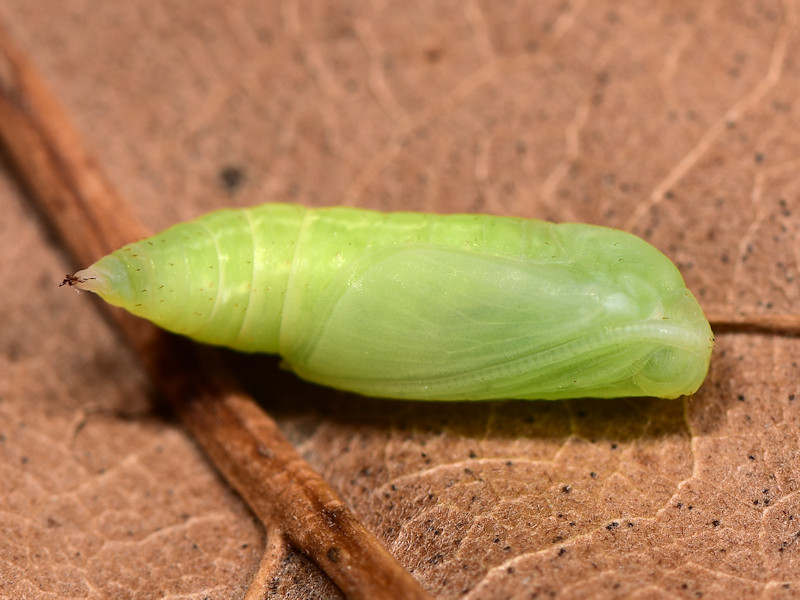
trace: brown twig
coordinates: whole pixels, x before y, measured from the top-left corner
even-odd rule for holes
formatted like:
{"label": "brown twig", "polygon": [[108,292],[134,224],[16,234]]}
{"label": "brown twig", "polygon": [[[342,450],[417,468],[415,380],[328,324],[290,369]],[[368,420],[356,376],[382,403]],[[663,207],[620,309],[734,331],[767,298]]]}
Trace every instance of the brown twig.
{"label": "brown twig", "polygon": [[715,332],[728,332],[769,333],[793,336],[800,335],[800,315],[738,314],[731,314],[720,312],[716,313],[707,311],[706,316]]}
{"label": "brown twig", "polygon": [[[112,319],[135,349],[173,407],[217,467],[268,528],[278,526],[289,544],[310,557],[348,597],[368,599],[382,597],[421,599],[430,597],[360,522],[320,476],[298,454],[271,419],[217,365],[211,350],[198,350],[196,346],[159,332],[156,328],[121,311],[112,310]],[[88,264],[122,244],[142,237],[147,233],[97,167],[61,109],[29,63],[0,26],[0,137],[24,184],[80,264]],[[283,554],[276,549],[274,536],[270,536],[267,564]]]}

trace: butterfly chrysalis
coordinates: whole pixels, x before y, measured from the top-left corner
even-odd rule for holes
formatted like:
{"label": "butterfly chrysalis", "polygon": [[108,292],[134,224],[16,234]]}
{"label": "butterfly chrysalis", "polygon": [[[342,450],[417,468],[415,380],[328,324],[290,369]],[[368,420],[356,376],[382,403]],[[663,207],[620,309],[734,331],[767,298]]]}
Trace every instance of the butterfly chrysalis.
{"label": "butterfly chrysalis", "polygon": [[151,238],[125,246],[71,277],[74,284],[165,328],[199,341],[249,352],[278,353],[299,376],[318,383],[371,396],[411,399],[464,400],[645,396],[672,398],[697,391],[706,374],[714,340],[708,323],[676,267],[660,251],[633,235],[600,226],[477,215],[440,215],[404,212],[386,213],[348,208],[309,209],[288,204],[268,204],[248,209],[221,210],[171,228]]}

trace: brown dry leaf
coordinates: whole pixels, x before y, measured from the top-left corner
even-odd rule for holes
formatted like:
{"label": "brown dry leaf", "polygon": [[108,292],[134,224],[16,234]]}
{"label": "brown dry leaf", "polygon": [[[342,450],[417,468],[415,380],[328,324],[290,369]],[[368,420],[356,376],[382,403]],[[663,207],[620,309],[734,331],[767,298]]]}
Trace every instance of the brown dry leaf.
{"label": "brown dry leaf", "polygon": [[[217,207],[279,201],[448,212],[474,211],[606,224],[641,234],[675,260],[707,311],[797,314],[800,213],[800,1],[516,2],[191,1],[116,3],[4,0],[0,16],[41,70],[106,170],[154,230]],[[367,400],[308,385],[279,370],[275,359],[243,359],[253,389],[307,458],[426,587],[440,598],[796,597],[800,588],[800,398],[797,338],[765,335],[719,335],[707,384],[691,399],[431,404]],[[6,171],[0,182],[3,299],[0,348],[0,598],[242,598],[265,542],[263,530],[156,399],[136,361],[108,329],[88,297],[55,287],[71,265]],[[271,581],[270,598],[336,597],[336,590],[301,556],[291,555]]]}

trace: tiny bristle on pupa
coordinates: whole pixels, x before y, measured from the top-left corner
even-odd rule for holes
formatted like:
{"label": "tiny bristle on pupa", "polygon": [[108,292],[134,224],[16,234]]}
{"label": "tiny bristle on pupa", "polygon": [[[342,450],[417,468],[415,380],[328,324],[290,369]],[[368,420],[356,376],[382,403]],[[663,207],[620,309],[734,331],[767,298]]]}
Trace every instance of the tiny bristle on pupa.
{"label": "tiny bristle on pupa", "polygon": [[60,285],[68,285],[82,291],[87,291],[99,294],[107,291],[108,285],[108,276],[99,270],[90,267],[66,276]]}

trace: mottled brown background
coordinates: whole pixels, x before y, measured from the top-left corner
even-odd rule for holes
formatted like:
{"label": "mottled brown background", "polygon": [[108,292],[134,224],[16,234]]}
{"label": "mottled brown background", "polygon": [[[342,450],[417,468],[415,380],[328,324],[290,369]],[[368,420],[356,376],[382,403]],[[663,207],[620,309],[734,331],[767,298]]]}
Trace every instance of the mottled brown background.
{"label": "mottled brown background", "polygon": [[[628,2],[567,0],[364,1],[144,0],[133,2],[2,0],[0,17],[42,72],[109,175],[148,226],[157,229],[217,207],[279,201],[448,212],[472,211],[599,223],[637,232],[672,257],[707,311],[797,314],[800,217],[800,0],[673,0]],[[800,434],[799,339],[784,336],[719,334],[708,381],[692,399],[425,405],[355,398],[299,382],[269,358],[251,379],[253,388],[296,445],[409,570],[438,598],[755,598],[790,598],[800,594]],[[56,287],[64,273],[79,268],[63,253],[6,168],[0,182],[0,598],[106,598],[241,599],[264,545],[263,530],[160,404],[143,373],[86,296]],[[272,598],[336,598],[336,590],[296,554],[273,579]]]}

